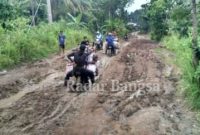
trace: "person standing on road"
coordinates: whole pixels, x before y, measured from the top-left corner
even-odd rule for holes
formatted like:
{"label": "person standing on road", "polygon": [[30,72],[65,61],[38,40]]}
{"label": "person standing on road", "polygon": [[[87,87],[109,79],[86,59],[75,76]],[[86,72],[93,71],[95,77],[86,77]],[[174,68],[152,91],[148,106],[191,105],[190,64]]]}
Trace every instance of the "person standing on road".
{"label": "person standing on road", "polygon": [[[63,31],[60,31],[59,35],[58,35],[59,49],[59,54],[61,54],[61,56],[64,56],[65,50],[65,43],[66,37],[63,33]],[[62,55],[61,53],[62,51]]]}

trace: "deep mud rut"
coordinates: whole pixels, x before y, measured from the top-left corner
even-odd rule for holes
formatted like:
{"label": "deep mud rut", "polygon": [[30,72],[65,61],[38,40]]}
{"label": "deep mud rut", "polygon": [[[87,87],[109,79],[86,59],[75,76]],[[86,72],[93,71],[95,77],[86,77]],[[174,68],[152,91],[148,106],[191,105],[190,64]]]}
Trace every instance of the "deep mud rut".
{"label": "deep mud rut", "polygon": [[[159,44],[140,36],[133,39],[127,43],[123,43],[121,51],[117,56],[110,58],[99,52],[102,64],[100,70],[101,76],[99,81],[92,90],[82,93],[69,93],[63,85],[65,65],[65,61],[57,56],[47,59],[10,71],[7,75],[1,76],[0,81],[0,134],[3,135],[200,135],[199,125],[193,112],[189,110],[181,96],[177,94],[176,86],[177,86],[179,75],[174,66],[164,61],[169,58],[174,58],[173,54],[159,47]],[[156,53],[158,48],[160,54]]]}

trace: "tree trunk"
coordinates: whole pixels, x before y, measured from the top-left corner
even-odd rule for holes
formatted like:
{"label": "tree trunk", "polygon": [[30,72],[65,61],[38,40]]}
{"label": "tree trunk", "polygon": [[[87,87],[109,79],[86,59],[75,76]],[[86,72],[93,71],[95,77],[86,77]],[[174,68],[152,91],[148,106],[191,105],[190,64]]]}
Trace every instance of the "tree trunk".
{"label": "tree trunk", "polygon": [[52,15],[51,5],[51,1],[49,0],[47,0],[47,8],[48,18],[48,22],[51,23],[53,22]]}
{"label": "tree trunk", "polygon": [[199,59],[198,58],[196,54],[197,54],[198,48],[198,38],[197,40],[198,32],[198,27],[197,16],[196,1],[197,0],[192,0],[192,10],[193,24],[192,40],[193,55],[193,63],[195,67],[197,67]]}
{"label": "tree trunk", "polygon": [[31,9],[32,21],[32,25],[35,26],[35,0],[31,0]]}

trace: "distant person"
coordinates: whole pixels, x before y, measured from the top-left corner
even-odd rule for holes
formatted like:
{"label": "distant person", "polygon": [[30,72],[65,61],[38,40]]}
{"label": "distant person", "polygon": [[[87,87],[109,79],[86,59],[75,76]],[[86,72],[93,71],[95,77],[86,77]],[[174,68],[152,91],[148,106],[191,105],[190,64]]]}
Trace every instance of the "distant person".
{"label": "distant person", "polygon": [[86,35],[85,37],[84,35],[83,40],[81,43],[81,45],[85,45],[88,46],[89,45],[89,41]]}
{"label": "distant person", "polygon": [[100,48],[104,47],[103,46],[103,38],[102,34],[98,31],[96,33],[96,41],[100,43]]}
{"label": "distant person", "polygon": [[[63,31],[60,31],[59,35],[58,35],[59,49],[59,55],[60,53],[63,57],[64,56],[65,50],[65,43],[66,37],[63,33]],[[61,53],[62,51],[62,55]]]}
{"label": "distant person", "polygon": [[129,34],[125,33],[124,38],[125,41],[128,41],[128,35]]}

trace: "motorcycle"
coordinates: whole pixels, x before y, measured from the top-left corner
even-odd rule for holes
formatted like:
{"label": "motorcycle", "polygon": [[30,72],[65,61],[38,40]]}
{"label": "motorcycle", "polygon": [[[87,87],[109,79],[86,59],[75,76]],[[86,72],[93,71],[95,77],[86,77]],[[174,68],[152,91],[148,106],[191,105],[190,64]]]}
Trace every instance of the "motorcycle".
{"label": "motorcycle", "polygon": [[103,44],[102,46],[102,41],[100,39],[96,39],[95,43],[94,41],[94,45],[96,49],[97,50],[102,50]]}
{"label": "motorcycle", "polygon": [[112,56],[116,54],[116,49],[115,45],[111,46],[112,45],[107,45],[106,43],[106,47],[105,54],[106,54],[111,57]]}
{"label": "motorcycle", "polygon": [[[68,83],[68,87],[70,92],[82,92],[87,90],[88,88],[87,89],[88,84],[82,85],[81,81],[82,82],[80,75],[82,74],[78,71],[76,71],[73,76],[74,77],[71,77],[69,82]],[[87,69],[93,72],[94,76],[95,76],[95,80],[98,80],[99,76],[98,78],[98,67],[100,62],[98,60],[97,62],[93,64],[89,64],[86,66],[84,67]],[[75,64],[72,62],[70,62],[66,64],[66,69],[65,73],[67,74],[73,70],[74,70]],[[77,90],[77,88],[80,88],[82,87],[84,88],[80,90],[80,89]]]}
{"label": "motorcycle", "polygon": [[125,35],[124,38],[125,41],[128,41],[128,35]]}

